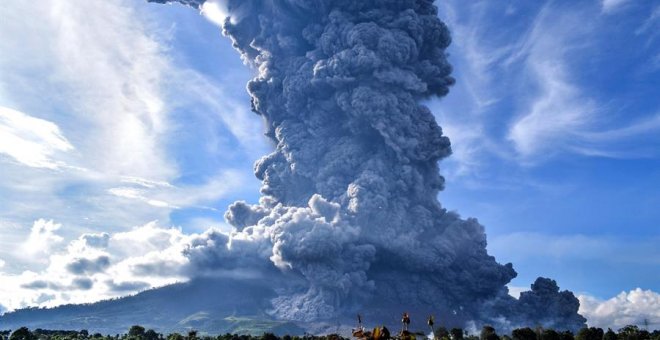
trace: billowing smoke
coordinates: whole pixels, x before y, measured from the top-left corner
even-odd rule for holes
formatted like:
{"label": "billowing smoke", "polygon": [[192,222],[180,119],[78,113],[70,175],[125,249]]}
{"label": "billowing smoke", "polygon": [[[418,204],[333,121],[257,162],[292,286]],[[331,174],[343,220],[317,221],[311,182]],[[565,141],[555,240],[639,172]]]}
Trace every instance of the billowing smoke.
{"label": "billowing smoke", "polygon": [[[246,62],[259,72],[248,84],[253,111],[265,119],[267,135],[276,145],[275,151],[255,162],[255,175],[262,181],[261,198],[257,206],[238,201],[230,206],[224,217],[237,229],[232,235],[215,234],[192,245],[188,253],[195,264],[230,271],[240,267],[266,271],[279,295],[272,301],[272,314],[280,318],[305,321],[336,319],[358,310],[375,318],[394,318],[404,309],[422,314],[435,313],[456,324],[464,321],[524,323],[521,317],[527,313],[556,320],[541,301],[550,299],[564,309],[564,295],[542,280],[519,302],[508,295],[505,285],[517,275],[511,264],[501,265],[487,253],[484,229],[476,219],[464,219],[440,206],[436,196],[445,184],[437,163],[451,154],[450,143],[428,108],[420,104],[421,99],[446,95],[454,81],[445,51],[451,40],[448,29],[440,19],[431,0],[229,0],[222,3],[227,15],[222,29]],[[564,310],[578,318],[574,298],[570,292]],[[178,0],[199,9],[205,0]]]}

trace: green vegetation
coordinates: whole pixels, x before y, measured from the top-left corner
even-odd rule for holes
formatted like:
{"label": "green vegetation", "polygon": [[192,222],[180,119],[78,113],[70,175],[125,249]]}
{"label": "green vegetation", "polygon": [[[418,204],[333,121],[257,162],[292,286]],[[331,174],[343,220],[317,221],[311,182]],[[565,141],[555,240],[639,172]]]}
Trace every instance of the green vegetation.
{"label": "green vegetation", "polygon": [[227,333],[223,335],[214,336],[204,335],[198,335],[197,331],[191,330],[185,335],[178,333],[173,333],[166,335],[157,332],[151,329],[146,329],[139,325],[135,325],[130,328],[126,334],[104,335],[97,333],[90,335],[87,330],[76,331],[64,330],[50,330],[36,329],[32,331],[25,327],[22,327],[14,331],[8,330],[0,331],[0,340],[349,340],[336,334],[323,336],[319,336],[305,335],[301,337],[287,335],[280,337],[270,333],[264,333],[260,336],[255,336],[244,334],[233,334]]}
{"label": "green vegetation", "polygon": [[[133,325],[125,334],[105,335],[98,333],[91,334],[86,330],[75,331],[69,330],[52,330],[36,329],[32,331],[24,326],[13,331],[9,330],[0,331],[0,340],[349,340],[346,338],[336,334],[320,336],[307,335],[301,336],[279,336],[266,332],[259,336],[244,334],[235,334],[227,333],[223,335],[213,336],[204,334],[200,335],[194,330],[190,330],[184,335],[177,333],[172,333],[165,335],[139,325]],[[459,328],[453,328],[449,331],[443,327],[436,328],[435,339],[440,340],[660,340],[660,330],[648,331],[633,325],[629,325],[620,329],[616,332],[608,328],[606,332],[602,329],[593,327],[580,329],[575,336],[569,331],[558,331],[540,328],[532,329],[527,327],[515,329],[509,334],[500,336],[492,326],[484,326],[479,335],[473,335]],[[371,337],[360,340],[387,340],[384,336],[377,339]]]}
{"label": "green vegetation", "polygon": [[[484,326],[479,336],[465,336],[464,340],[660,340],[660,330],[649,331],[640,329],[637,326],[629,325],[618,330],[618,334],[608,328],[607,333],[600,328],[593,327],[580,329],[576,335],[569,331],[560,331],[540,328],[532,329],[528,327],[514,329],[510,335],[505,335],[499,336],[494,328],[490,326]],[[459,340],[459,338],[452,336],[452,340]]]}

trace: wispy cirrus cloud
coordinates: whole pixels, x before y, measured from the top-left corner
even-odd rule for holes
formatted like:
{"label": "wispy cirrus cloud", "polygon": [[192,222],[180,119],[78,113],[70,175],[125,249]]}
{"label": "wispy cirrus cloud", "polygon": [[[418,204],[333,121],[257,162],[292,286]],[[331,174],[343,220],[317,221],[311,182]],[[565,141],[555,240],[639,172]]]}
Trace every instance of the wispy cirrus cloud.
{"label": "wispy cirrus cloud", "polygon": [[[103,188],[125,176],[147,178],[158,181],[174,179],[177,173],[177,166],[167,154],[164,146],[169,123],[164,105],[166,73],[172,67],[156,27],[147,20],[140,19],[126,1],[90,1],[78,2],[44,1],[37,6],[17,1],[3,3],[3,17],[7,18],[0,23],[0,48],[7,53],[0,54],[0,105],[10,105],[30,114],[32,119],[25,115],[21,116],[23,136],[51,136],[47,139],[30,139],[31,143],[40,142],[31,151],[21,150],[14,152],[23,162],[8,162],[2,159],[2,176],[0,180],[0,202],[5,208],[0,214],[4,219],[25,226],[36,218],[57,216],[64,222],[78,221],[73,225],[90,224],[81,221],[83,215],[99,214],[99,210],[112,210],[117,206],[111,202],[97,204],[107,194]],[[49,170],[57,166],[59,171],[43,171],[39,169],[26,169],[26,163],[41,165]],[[129,208],[116,215],[119,222],[130,212],[136,217],[135,210]],[[14,151],[18,144],[6,146]],[[63,230],[64,237],[73,230]]]}
{"label": "wispy cirrus cloud", "polygon": [[[588,79],[598,76],[590,66],[594,59],[605,60],[604,51],[609,48],[599,37],[613,19],[593,12],[593,6],[582,5],[560,6],[553,3],[506,5],[486,1],[470,2],[450,1],[440,4],[440,15],[451,27],[454,40],[450,48],[452,62],[458,82],[443,103],[431,102],[441,125],[452,141],[454,155],[447,160],[445,172],[450,176],[475,176],[494,162],[512,167],[537,165],[565,155],[630,159],[656,157],[660,128],[655,123],[656,110],[622,113],[628,109],[603,100],[604,95]],[[639,38],[642,45],[649,39],[645,36]],[[624,6],[620,3],[607,6]],[[640,135],[631,131],[643,131]]]}
{"label": "wispy cirrus cloud", "polygon": [[140,180],[123,181],[123,186],[110,188],[108,192],[114,196],[142,202],[155,207],[178,209],[184,207],[209,208],[204,206],[233,191],[237,190],[243,186],[247,180],[247,174],[233,170],[228,170],[222,172],[203,183],[195,185],[173,185],[161,182],[157,183],[148,181]]}
{"label": "wispy cirrus cloud", "polygon": [[32,167],[54,169],[61,167],[64,164],[53,157],[58,153],[70,151],[74,148],[62,133],[59,127],[52,122],[34,117],[19,111],[0,106],[0,153],[10,157],[21,164]]}
{"label": "wispy cirrus cloud", "polygon": [[449,48],[455,76],[458,80],[448,95],[442,102],[435,101],[429,102],[445,134],[451,138],[453,155],[445,161],[446,166],[442,173],[451,178],[473,175],[480,172],[485,164],[484,155],[493,154],[503,157],[507,157],[490,131],[489,117],[500,101],[506,99],[507,91],[501,84],[502,75],[497,72],[499,66],[512,52],[513,45],[508,41],[502,41],[501,36],[496,39],[487,38],[489,30],[493,29],[486,24],[493,9],[489,2],[475,2],[467,3],[455,1],[436,3],[440,8],[440,16],[449,26],[454,40]]}
{"label": "wispy cirrus cloud", "polygon": [[523,160],[527,160],[541,153],[545,155],[565,151],[577,137],[590,129],[597,116],[599,108],[595,101],[584,94],[580,87],[571,76],[570,58],[575,49],[583,49],[587,46],[579,46],[578,37],[587,35],[593,28],[583,23],[579,16],[569,13],[559,13],[546,5],[539,13],[526,34],[517,43],[518,48],[505,62],[507,66],[519,65],[523,67],[524,73],[518,80],[517,86],[520,90],[529,91],[530,95],[522,95],[520,114],[514,118],[510,126],[507,137],[514,145],[516,152]]}
{"label": "wispy cirrus cloud", "polygon": [[620,9],[630,2],[629,0],[602,0],[601,3],[601,8],[602,12],[608,14],[612,13],[617,10]]}

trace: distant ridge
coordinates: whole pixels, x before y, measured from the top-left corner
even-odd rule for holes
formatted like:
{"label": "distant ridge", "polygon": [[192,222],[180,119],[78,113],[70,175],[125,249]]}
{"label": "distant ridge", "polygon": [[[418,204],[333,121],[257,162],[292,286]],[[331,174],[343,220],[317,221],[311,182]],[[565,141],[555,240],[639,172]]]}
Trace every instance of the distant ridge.
{"label": "distant ridge", "polygon": [[185,283],[178,283],[146,291],[130,296],[87,304],[65,305],[52,308],[27,308],[4,314],[0,318],[0,329],[16,329],[22,326],[29,328],[87,330],[104,334],[119,334],[127,332],[130,326],[137,324],[153,329],[160,333],[196,331],[209,334],[240,333],[260,334],[264,332],[272,332],[278,334],[301,334],[305,331],[294,323],[275,320],[263,312],[269,308],[269,300],[274,296],[274,292],[264,287],[263,283],[241,280],[240,282],[224,279],[196,279]]}

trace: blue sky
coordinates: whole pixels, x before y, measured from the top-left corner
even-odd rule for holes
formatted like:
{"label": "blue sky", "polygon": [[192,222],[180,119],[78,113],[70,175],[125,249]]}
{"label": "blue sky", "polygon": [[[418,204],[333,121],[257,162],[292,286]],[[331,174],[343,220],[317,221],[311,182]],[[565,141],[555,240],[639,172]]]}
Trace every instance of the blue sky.
{"label": "blue sky", "polygon": [[[0,280],[0,312],[28,305],[94,301],[186,279],[178,275],[142,276],[132,269],[157,257],[167,257],[174,267],[183,260],[177,253],[186,239],[211,227],[228,229],[222,217],[227,204],[239,199],[256,202],[260,184],[252,174],[252,163],[272,147],[262,137],[261,118],[251,113],[245,84],[255,72],[246,67],[212,21],[219,16],[211,2],[204,15],[183,6],[161,6],[138,1],[44,1],[36,6],[17,0],[0,4],[0,177]],[[490,252],[501,262],[513,262],[519,276],[511,284],[513,292],[529,286],[538,275],[555,278],[561,287],[578,293],[591,324],[624,323],[644,314],[660,319],[660,212],[660,7],[652,1],[601,0],[585,1],[439,1],[440,17],[449,25],[454,41],[448,50],[457,82],[447,97],[427,102],[452,143],[454,154],[440,164],[448,184],[438,198],[446,208],[480,220],[487,228]],[[91,274],[93,289],[76,289],[64,267],[74,259],[110,256],[111,264]],[[90,246],[92,238],[112,245],[101,249]],[[625,315],[613,314],[612,310],[627,310]],[[47,285],[29,285],[40,280]]]}
{"label": "blue sky", "polygon": [[455,157],[447,162],[448,188],[440,197],[445,206],[481,220],[490,235],[490,250],[502,261],[513,261],[520,274],[513,284],[522,285],[538,275],[550,275],[574,291],[585,291],[604,297],[634,286],[644,286],[657,290],[660,283],[659,253],[654,249],[660,234],[660,195],[657,189],[660,185],[660,107],[657,92],[660,85],[658,26],[659,7],[649,2],[595,2],[475,3],[468,6],[446,3],[441,14],[453,31],[454,43],[450,49],[456,69],[457,85],[447,99],[431,104],[455,145]]}

